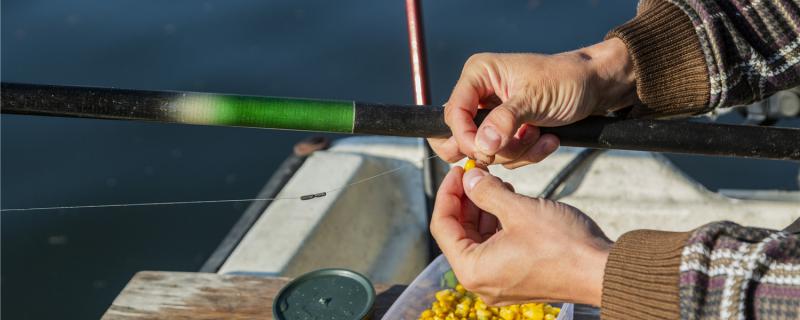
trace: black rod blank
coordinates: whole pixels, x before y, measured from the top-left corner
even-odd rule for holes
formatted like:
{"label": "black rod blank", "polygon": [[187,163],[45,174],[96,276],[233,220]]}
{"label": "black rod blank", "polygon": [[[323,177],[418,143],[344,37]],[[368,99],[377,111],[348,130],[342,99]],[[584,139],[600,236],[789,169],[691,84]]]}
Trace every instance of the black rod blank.
{"label": "black rod blank", "polygon": [[[707,123],[679,120],[628,119],[604,117],[591,117],[567,126],[541,128],[542,133],[550,133],[559,137],[562,145],[589,148],[631,150],[784,160],[800,161],[800,129]],[[3,83],[0,110],[5,114],[18,114],[132,120],[164,121],[160,119],[143,119],[140,115],[128,118],[119,115],[135,114],[143,108],[165,108],[164,98],[178,94],[174,92],[149,91],[34,85],[20,85]],[[444,108],[440,106],[413,106],[377,104],[355,102],[352,133],[399,136],[432,137],[447,137],[451,132],[443,120]],[[93,110],[112,110],[114,115],[76,113],[76,104],[113,104],[113,108],[89,108]],[[479,124],[490,110],[479,110],[475,123]],[[155,101],[159,105],[149,105],[147,101]]]}

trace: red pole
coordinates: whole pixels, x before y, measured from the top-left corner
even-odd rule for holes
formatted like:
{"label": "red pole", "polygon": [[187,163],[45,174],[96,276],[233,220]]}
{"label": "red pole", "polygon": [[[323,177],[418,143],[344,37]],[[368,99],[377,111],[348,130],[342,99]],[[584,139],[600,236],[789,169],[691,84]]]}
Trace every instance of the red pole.
{"label": "red pole", "polygon": [[411,66],[415,103],[418,105],[426,105],[430,103],[430,98],[427,77],[427,69],[424,36],[424,31],[422,23],[422,18],[421,5],[418,0],[406,0],[406,8],[409,42]]}
{"label": "red pole", "polygon": [[[430,104],[430,97],[427,74],[427,63],[425,51],[424,32],[422,21],[422,12],[421,5],[419,0],[406,0],[406,8],[412,78],[414,93],[414,100],[417,105],[426,105]],[[428,158],[423,165],[423,175],[424,189],[426,197],[426,204],[428,215],[428,222],[430,219],[438,186],[446,171],[445,164],[436,158]],[[441,253],[441,252],[431,235],[428,237],[429,247],[429,261],[431,261]],[[427,141],[423,140],[425,145],[424,154],[426,158],[434,153]]]}

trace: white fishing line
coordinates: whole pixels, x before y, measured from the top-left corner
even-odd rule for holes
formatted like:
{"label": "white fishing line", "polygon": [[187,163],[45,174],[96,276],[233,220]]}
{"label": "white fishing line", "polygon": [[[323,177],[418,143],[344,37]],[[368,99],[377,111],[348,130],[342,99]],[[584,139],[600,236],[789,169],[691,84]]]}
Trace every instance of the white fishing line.
{"label": "white fishing line", "polygon": [[[356,181],[342,186],[325,191],[309,193],[304,195],[267,198],[254,198],[232,199],[184,201],[156,202],[125,203],[109,204],[76,205],[68,206],[33,207],[23,208],[14,208],[0,209],[0,212],[46,211],[53,210],[85,209],[92,208],[138,207],[151,206],[161,206],[178,205],[201,204],[231,203],[288,200],[309,200],[326,196],[331,193],[346,189],[381,177],[389,175],[412,165],[407,163],[397,167]],[[416,161],[419,163],[436,157],[438,156],[434,155]]]}

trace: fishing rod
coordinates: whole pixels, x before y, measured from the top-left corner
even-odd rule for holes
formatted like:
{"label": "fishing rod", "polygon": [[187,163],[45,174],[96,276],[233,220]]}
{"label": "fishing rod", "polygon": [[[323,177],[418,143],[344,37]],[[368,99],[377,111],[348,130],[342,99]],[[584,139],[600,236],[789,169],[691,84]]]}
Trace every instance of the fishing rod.
{"label": "fishing rod", "polygon": [[[413,106],[346,101],[301,99],[169,91],[152,91],[83,87],[2,83],[0,90],[0,111],[5,114],[35,115],[123,120],[137,120],[202,125],[227,126],[414,137],[446,137],[451,135],[450,129],[444,122],[444,106]],[[800,161],[800,129],[705,123],[686,121],[590,117],[581,121],[561,127],[542,127],[540,132],[558,135],[562,145],[603,149],[617,149]],[[480,110],[474,120],[479,124],[490,110]]]}

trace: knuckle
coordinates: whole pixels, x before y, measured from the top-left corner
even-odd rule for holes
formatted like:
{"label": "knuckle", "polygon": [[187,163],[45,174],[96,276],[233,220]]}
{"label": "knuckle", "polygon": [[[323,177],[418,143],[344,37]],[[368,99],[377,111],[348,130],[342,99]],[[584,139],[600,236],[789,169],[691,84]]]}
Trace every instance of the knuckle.
{"label": "knuckle", "polygon": [[481,70],[494,63],[497,59],[497,54],[493,53],[485,52],[472,54],[466,61],[462,70],[462,75],[469,74],[473,71]]}
{"label": "knuckle", "polygon": [[473,188],[472,191],[471,200],[477,204],[484,204],[489,201],[490,197],[487,193],[485,188],[484,185],[485,185],[483,181],[479,181]]}
{"label": "knuckle", "polygon": [[445,162],[452,163],[456,162],[462,159],[463,157],[460,155],[443,155],[445,156],[441,157]]}
{"label": "knuckle", "polygon": [[511,133],[516,130],[518,126],[516,126],[518,117],[516,110],[512,107],[508,106],[501,106],[494,109],[490,112],[490,115],[492,122],[499,126],[504,130],[506,134]]}
{"label": "knuckle", "polygon": [[439,226],[436,218],[432,218],[430,223],[429,226],[431,234],[434,239],[439,239]]}
{"label": "knuckle", "polygon": [[480,291],[479,283],[476,281],[476,277],[471,273],[467,273],[467,274],[459,276],[458,279],[461,285],[466,289],[471,292],[475,292]]}
{"label": "knuckle", "polygon": [[445,106],[444,113],[444,121],[447,126],[452,128],[453,124],[453,115],[452,113],[455,108],[455,107],[451,105],[449,106]]}
{"label": "knuckle", "polygon": [[472,54],[467,60],[465,64],[465,65],[469,65],[478,64],[485,61],[489,59],[491,55],[490,53],[483,52],[481,53]]}

